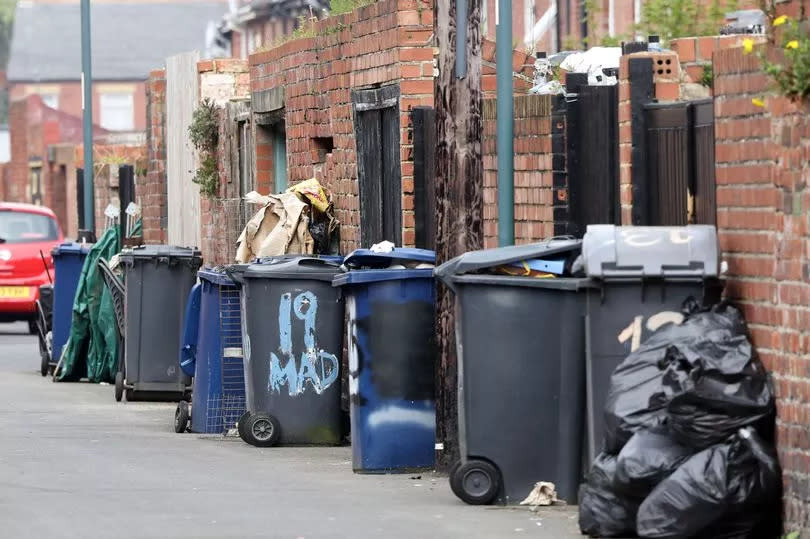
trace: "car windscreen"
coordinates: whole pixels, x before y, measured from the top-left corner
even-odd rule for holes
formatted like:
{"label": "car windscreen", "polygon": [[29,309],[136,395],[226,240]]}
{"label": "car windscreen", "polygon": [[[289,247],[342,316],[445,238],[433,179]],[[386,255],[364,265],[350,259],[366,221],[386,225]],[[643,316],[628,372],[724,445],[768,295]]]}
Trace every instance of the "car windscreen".
{"label": "car windscreen", "polygon": [[48,241],[55,241],[59,239],[58,227],[54,219],[45,215],[21,211],[0,211],[0,244],[28,243]]}

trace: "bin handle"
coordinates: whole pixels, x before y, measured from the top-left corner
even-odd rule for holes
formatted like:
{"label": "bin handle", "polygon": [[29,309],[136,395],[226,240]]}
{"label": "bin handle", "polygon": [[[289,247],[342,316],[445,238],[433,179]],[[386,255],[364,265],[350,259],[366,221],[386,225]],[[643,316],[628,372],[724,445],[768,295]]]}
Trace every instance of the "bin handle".
{"label": "bin handle", "polygon": [[576,238],[575,236],[571,235],[556,235],[549,238],[544,241],[547,242],[558,241],[571,240],[575,240]]}
{"label": "bin handle", "polygon": [[331,267],[340,268],[341,264],[333,261],[315,258],[302,258],[297,261],[298,266],[305,266],[309,265],[314,266],[327,266]]}
{"label": "bin handle", "polygon": [[245,283],[244,276],[244,270],[239,268],[225,267],[225,272],[229,278],[233,281],[236,286],[241,288]]}

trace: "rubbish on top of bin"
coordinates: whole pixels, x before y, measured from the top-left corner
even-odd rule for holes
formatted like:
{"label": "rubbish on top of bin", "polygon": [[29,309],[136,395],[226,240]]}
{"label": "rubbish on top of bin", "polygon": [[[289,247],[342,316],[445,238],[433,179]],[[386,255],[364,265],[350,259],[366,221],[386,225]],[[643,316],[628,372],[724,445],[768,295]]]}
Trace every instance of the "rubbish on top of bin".
{"label": "rubbish on top of bin", "polygon": [[435,275],[442,280],[452,280],[453,276],[479,272],[498,272],[497,268],[514,264],[519,268],[523,268],[524,263],[528,264],[531,270],[533,265],[541,271],[562,275],[568,273],[574,258],[579,254],[583,241],[565,236],[564,238],[554,238],[537,243],[511,246],[467,252],[447,262],[436,268]]}
{"label": "rubbish on top of bin", "polygon": [[387,241],[380,242],[373,245],[371,247],[369,250],[376,253],[384,253],[393,251],[396,247],[394,243]]}
{"label": "rubbish on top of bin", "polygon": [[347,268],[356,269],[366,268],[375,269],[387,268],[392,269],[420,269],[431,267],[435,264],[435,252],[430,250],[413,248],[395,248],[384,251],[374,251],[374,246],[370,249],[358,249],[349,254],[344,260],[344,264]]}
{"label": "rubbish on top of bin", "polygon": [[236,263],[245,263],[257,258],[295,253],[305,254],[337,252],[336,240],[339,223],[335,217],[330,193],[313,178],[290,187],[285,193],[262,195],[254,191],[245,196],[246,202],[262,206],[247,223],[237,241]]}
{"label": "rubbish on top of bin", "polygon": [[613,277],[714,277],[718,275],[719,260],[716,227],[709,225],[690,225],[682,227],[651,227],[603,225],[589,225],[582,242],[585,273],[590,277],[608,278]]}

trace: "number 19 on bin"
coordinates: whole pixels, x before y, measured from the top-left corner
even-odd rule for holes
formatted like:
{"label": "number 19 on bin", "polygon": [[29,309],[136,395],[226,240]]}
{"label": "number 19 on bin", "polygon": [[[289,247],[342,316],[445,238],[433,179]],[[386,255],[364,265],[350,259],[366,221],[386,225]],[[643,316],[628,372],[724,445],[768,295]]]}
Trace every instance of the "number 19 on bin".
{"label": "number 19 on bin", "polygon": [[[308,384],[319,394],[330,386],[338,379],[339,365],[336,356],[323,350],[318,350],[315,331],[318,306],[318,299],[310,290],[299,294],[293,299],[291,293],[285,293],[280,297],[278,322],[281,360],[275,353],[271,353],[268,386],[270,392],[282,393],[282,387],[286,385],[289,396],[295,396],[303,393]],[[304,348],[300,355],[300,362],[297,366],[293,350],[292,334],[293,316],[304,324]]]}

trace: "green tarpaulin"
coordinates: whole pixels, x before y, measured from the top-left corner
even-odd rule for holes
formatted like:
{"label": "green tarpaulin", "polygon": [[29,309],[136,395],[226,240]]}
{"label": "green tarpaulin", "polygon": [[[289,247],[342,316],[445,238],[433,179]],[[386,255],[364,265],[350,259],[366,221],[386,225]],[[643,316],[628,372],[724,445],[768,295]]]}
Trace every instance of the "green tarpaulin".
{"label": "green tarpaulin", "polygon": [[58,381],[76,381],[86,377],[91,382],[113,382],[117,367],[117,329],[112,299],[97,265],[99,258],[109,260],[120,251],[119,227],[115,226],[107,230],[93,246],[85,260],[75,296],[72,314],[71,334],[63,352],[63,356],[57,377]]}

